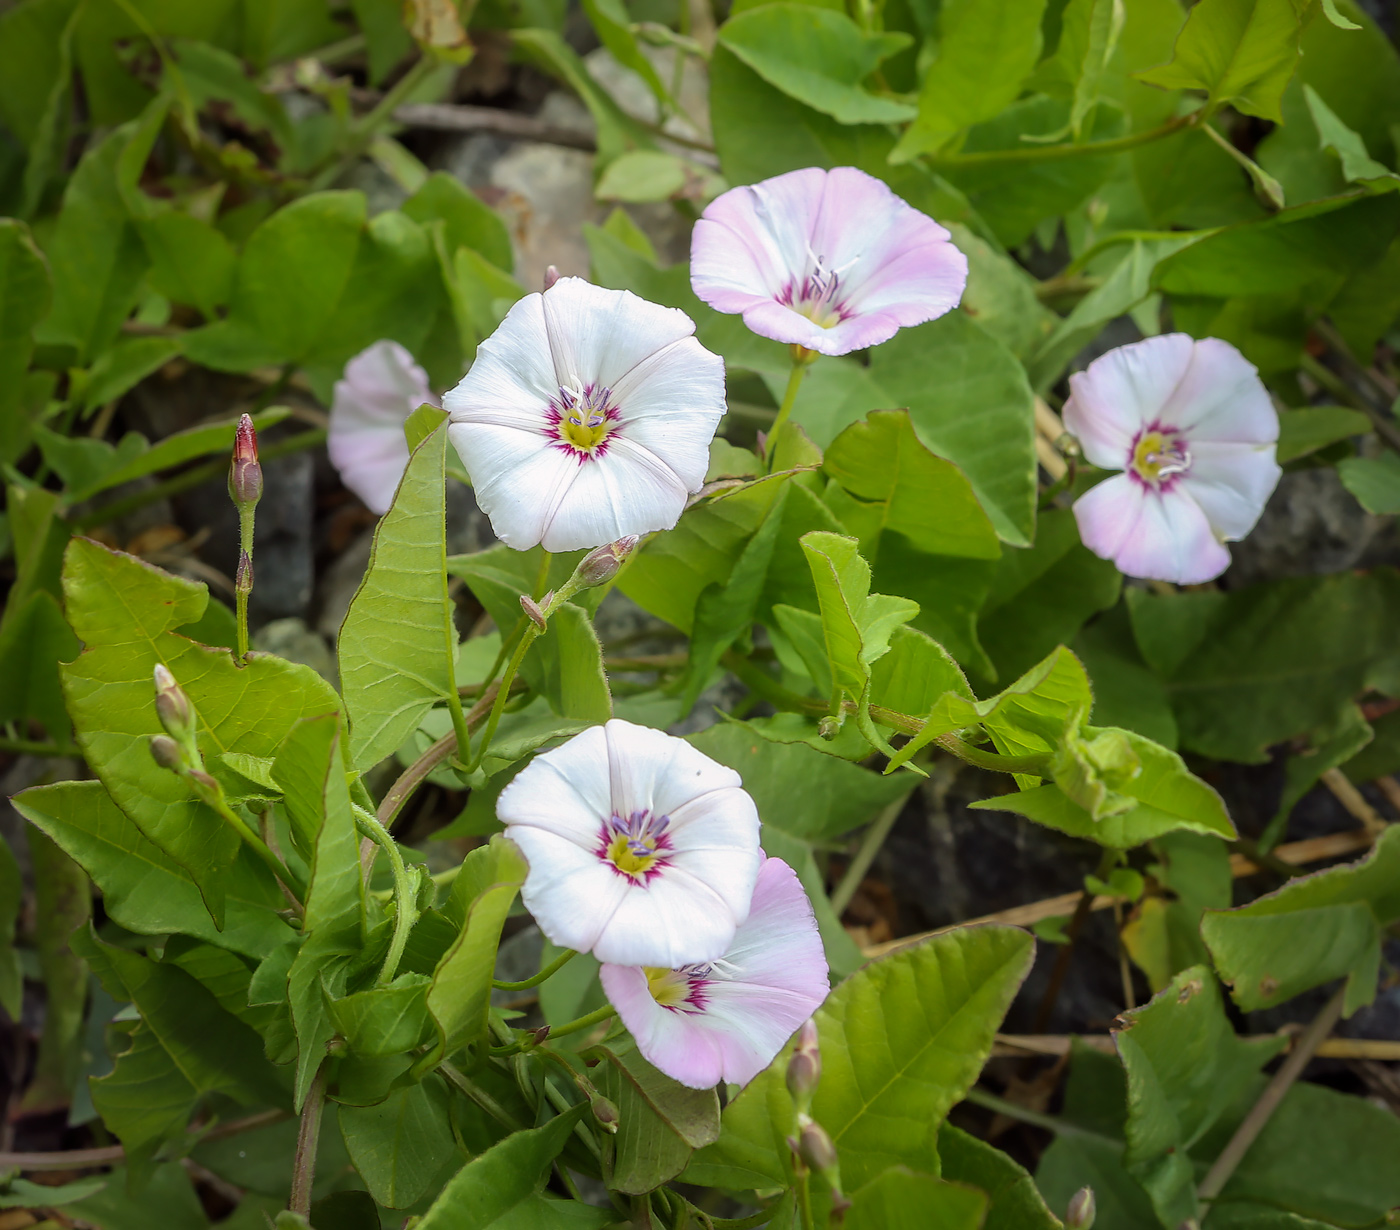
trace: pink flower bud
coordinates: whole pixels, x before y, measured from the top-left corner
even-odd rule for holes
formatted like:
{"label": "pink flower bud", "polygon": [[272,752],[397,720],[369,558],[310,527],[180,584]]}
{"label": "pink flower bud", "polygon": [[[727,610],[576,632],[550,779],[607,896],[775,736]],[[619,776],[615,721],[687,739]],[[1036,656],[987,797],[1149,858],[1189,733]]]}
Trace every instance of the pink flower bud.
{"label": "pink flower bud", "polygon": [[1065,1220],[1066,1230],[1091,1230],[1096,1216],[1096,1202],[1093,1188],[1086,1186],[1078,1190],[1071,1198],[1068,1205]]}
{"label": "pink flower bud", "polygon": [[529,595],[521,594],[519,600],[522,608],[525,613],[537,626],[541,632],[546,630],[546,618],[539,604],[534,601]]}
{"label": "pink flower bud", "polygon": [[155,704],[157,715],[163,728],[170,737],[181,744],[186,744],[195,737],[196,725],[193,706],[167,667],[158,663],[154,668]]}
{"label": "pink flower bud", "polygon": [[631,535],[597,548],[588,554],[578,566],[578,576],[585,586],[592,587],[606,583],[616,575],[623,563],[639,542],[639,536]]}
{"label": "pink flower bud", "polygon": [[546,267],[543,277],[543,284],[542,289],[546,291],[550,290],[559,279],[560,274],[556,266],[552,264]]}
{"label": "pink flower bud", "polygon": [[263,486],[262,472],[258,461],[257,436],[251,417],[244,413],[238,423],[228,482],[229,496],[240,510],[253,508],[261,497]]}
{"label": "pink flower bud", "polygon": [[798,1050],[790,1058],[786,1073],[786,1081],[789,1092],[799,1107],[805,1110],[808,1106],[819,1081],[821,1069],[819,1056],[814,1053]]}
{"label": "pink flower bud", "polygon": [[615,1104],[605,1097],[598,1095],[591,1099],[590,1106],[595,1119],[599,1126],[609,1133],[617,1133],[620,1117],[619,1112]]}
{"label": "pink flower bud", "polygon": [[151,736],[150,749],[153,760],[161,767],[181,773],[187,766],[182,752],[175,740],[166,735]]}
{"label": "pink flower bud", "polygon": [[808,1122],[799,1133],[797,1153],[812,1170],[823,1173],[834,1169],[837,1164],[837,1155],[835,1147],[825,1130],[816,1122]]}

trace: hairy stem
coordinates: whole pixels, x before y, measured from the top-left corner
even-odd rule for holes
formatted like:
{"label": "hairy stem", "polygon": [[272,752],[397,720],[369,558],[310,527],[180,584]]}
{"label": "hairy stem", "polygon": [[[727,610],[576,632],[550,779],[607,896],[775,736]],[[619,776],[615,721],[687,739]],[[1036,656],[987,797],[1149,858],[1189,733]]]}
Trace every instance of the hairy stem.
{"label": "hairy stem", "polygon": [[1120,153],[1162,139],[1186,128],[1199,125],[1204,117],[1204,110],[1199,110],[1188,115],[1174,118],[1156,128],[1109,140],[1079,144],[1053,145],[926,157],[923,161],[934,170],[941,171],[1008,164],[1037,163]]}
{"label": "hairy stem", "polygon": [[1199,1200],[1210,1202],[1218,1196],[1286,1094],[1340,1018],[1344,1007],[1346,987],[1344,983],[1329,1000],[1307,1028],[1207,1173],[1198,1190]]}
{"label": "hairy stem", "polygon": [[1108,1142],[1121,1147],[1122,1142],[1051,1115],[1045,1114],[994,1095],[977,1087],[972,1087],[964,1096],[965,1100],[1019,1121],[1062,1135],[1074,1135]]}
{"label": "hairy stem", "polygon": [[303,1217],[309,1217],[325,1091],[324,1065],[314,1077],[301,1113],[300,1124],[294,1159],[294,1166],[288,1207],[290,1211]]}
{"label": "hairy stem", "polygon": [[611,1018],[616,1015],[616,1009],[610,1005],[606,1005],[590,1013],[560,1026],[551,1028],[548,1035],[548,1040],[582,1031]]}
{"label": "hairy stem", "polygon": [[868,827],[863,837],[857,853],[830,897],[832,909],[838,918],[844,912],[910,796],[911,791],[902,795],[882,811]]}
{"label": "hairy stem", "polygon": [[781,430],[790,417],[800,387],[809,364],[805,357],[798,357],[795,352],[792,367],[782,402],[778,410],[777,415],[767,435],[764,456],[765,464],[771,469],[772,460],[777,440]]}

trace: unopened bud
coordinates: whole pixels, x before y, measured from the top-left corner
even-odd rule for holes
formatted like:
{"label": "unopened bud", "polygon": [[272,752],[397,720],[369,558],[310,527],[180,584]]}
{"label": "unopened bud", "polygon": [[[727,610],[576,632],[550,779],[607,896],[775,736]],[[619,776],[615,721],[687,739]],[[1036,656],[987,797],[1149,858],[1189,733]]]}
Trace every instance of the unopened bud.
{"label": "unopened bud", "polygon": [[840,733],[841,723],[835,716],[827,715],[820,719],[818,726],[818,734],[824,741],[833,739]]}
{"label": "unopened bud", "polygon": [[578,576],[585,585],[591,587],[603,584],[615,577],[623,563],[638,544],[640,537],[632,535],[597,548],[584,558],[578,566]]}
{"label": "unopened bud", "polygon": [[786,1072],[786,1082],[789,1092],[800,1108],[804,1109],[808,1106],[819,1081],[821,1072],[819,1056],[809,1052],[798,1050],[790,1058]]}
{"label": "unopened bud", "polygon": [[187,766],[183,753],[175,740],[166,735],[152,736],[150,743],[150,749],[153,760],[161,767],[181,773]]}
{"label": "unopened bud", "polygon": [[167,667],[162,664],[156,664],[153,674],[156,712],[162,726],[168,735],[182,745],[188,744],[195,736],[195,718],[193,706]]}
{"label": "unopened bud", "polygon": [[590,1101],[590,1106],[595,1120],[602,1129],[610,1133],[617,1133],[620,1117],[619,1111],[615,1104],[605,1097],[596,1094]]}
{"label": "unopened bud", "polygon": [[809,1122],[802,1127],[797,1143],[797,1153],[812,1170],[823,1173],[832,1170],[837,1164],[837,1155],[835,1147],[829,1136],[821,1126],[814,1122]]}
{"label": "unopened bud", "polygon": [[795,1043],[796,1050],[813,1054],[819,1054],[819,1032],[814,1018],[808,1018],[801,1026],[796,1034]]}
{"label": "unopened bud", "polygon": [[520,599],[520,604],[524,612],[536,625],[542,632],[546,630],[546,618],[539,604],[534,601],[529,595],[521,594]]}
{"label": "unopened bud", "polygon": [[1093,1188],[1086,1186],[1077,1190],[1071,1198],[1067,1207],[1065,1222],[1067,1230],[1091,1230],[1096,1216],[1096,1202]]}
{"label": "unopened bud", "polygon": [[551,289],[559,279],[560,274],[556,266],[552,264],[546,267],[543,277],[543,290],[547,291]]}
{"label": "unopened bud", "polygon": [[258,460],[257,437],[251,416],[243,414],[238,423],[228,481],[229,498],[242,510],[254,508],[261,496],[263,487],[262,473]]}

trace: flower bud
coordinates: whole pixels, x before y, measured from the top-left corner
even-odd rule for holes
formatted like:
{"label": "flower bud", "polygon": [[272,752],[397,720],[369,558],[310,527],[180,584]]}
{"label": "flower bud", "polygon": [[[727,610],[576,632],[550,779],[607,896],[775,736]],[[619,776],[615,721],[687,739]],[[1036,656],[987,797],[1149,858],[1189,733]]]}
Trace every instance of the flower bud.
{"label": "flower bud", "polygon": [[154,667],[155,704],[157,715],[163,728],[170,737],[182,745],[187,745],[195,736],[196,727],[193,706],[167,667],[159,663]]}
{"label": "flower bud", "polygon": [[632,535],[597,548],[584,558],[578,566],[578,575],[585,587],[593,587],[611,580],[617,573],[623,563],[639,542],[639,536]]}
{"label": "flower bud", "polygon": [[175,740],[166,735],[151,736],[150,749],[152,757],[159,767],[182,773],[187,766],[183,753]]}
{"label": "flower bud", "polygon": [[825,1130],[816,1122],[808,1122],[801,1130],[798,1139],[798,1155],[814,1171],[825,1173],[836,1167],[838,1158],[835,1147]]}
{"label": "flower bud", "polygon": [[251,510],[261,497],[263,486],[262,472],[258,461],[257,438],[251,417],[244,413],[238,423],[228,481],[228,487],[230,498],[240,510]]}
{"label": "flower bud", "polygon": [[541,632],[547,630],[546,618],[540,606],[529,595],[521,594],[519,600],[522,608],[526,615],[534,622]]}
{"label": "flower bud", "polygon": [[542,289],[546,291],[550,290],[559,279],[560,274],[556,266],[552,264],[546,267],[543,277],[543,285]]}
{"label": "flower bud", "polygon": [[595,1120],[602,1129],[610,1133],[617,1133],[620,1117],[619,1111],[615,1104],[602,1095],[596,1095],[590,1099],[590,1106]]}
{"label": "flower bud", "polygon": [[1076,1191],[1070,1200],[1066,1211],[1065,1224],[1067,1230],[1091,1230],[1096,1216],[1096,1202],[1093,1188],[1086,1186]]}
{"label": "flower bud", "polygon": [[795,1049],[815,1055],[819,1054],[819,1032],[814,1018],[807,1018],[796,1033]]}
{"label": "flower bud", "polygon": [[824,740],[834,739],[840,732],[843,723],[833,715],[826,715],[821,718],[818,725],[818,735]]}
{"label": "flower bud", "polygon": [[791,1057],[786,1072],[786,1081],[789,1092],[800,1108],[804,1109],[809,1106],[821,1075],[820,1059],[818,1054],[798,1049]]}

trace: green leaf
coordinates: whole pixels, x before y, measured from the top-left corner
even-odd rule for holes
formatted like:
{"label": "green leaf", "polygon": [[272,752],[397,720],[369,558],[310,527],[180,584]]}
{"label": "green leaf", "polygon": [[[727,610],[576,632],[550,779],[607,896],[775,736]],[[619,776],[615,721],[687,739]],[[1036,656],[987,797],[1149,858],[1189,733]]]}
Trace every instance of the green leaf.
{"label": "green leaf", "polygon": [[299,361],[312,352],[333,317],[354,269],[364,227],[365,199],[359,192],[338,191],[312,194],[291,202],[263,222],[251,235],[237,265],[227,318],[186,335],[186,354],[195,361],[219,370],[241,371],[264,365]]}
{"label": "green leaf", "polygon": [[664,114],[678,110],[678,106],[653,65],[641,49],[632,28],[632,20],[622,0],[584,0],[584,11],[602,43],[619,63],[642,78]]}
{"label": "green leaf", "polygon": [[1186,1151],[1204,1135],[1251,1083],[1258,1070],[1285,1046],[1281,1037],[1246,1041],[1237,1037],[1226,1015],[1218,983],[1206,966],[1194,966],[1178,974],[1148,1005],[1125,1013],[1126,1026],[1113,1035],[1128,1075],[1128,1112],[1124,1163],[1139,1177],[1166,1225],[1197,1217],[1196,1175]]}
{"label": "green leaf", "polygon": [[910,36],[901,33],[867,34],[842,12],[800,3],[770,3],[738,14],[725,23],[718,35],[720,42],[772,85],[800,101],[847,124],[896,123],[915,117],[915,109],[902,102],[870,93],[860,85],[883,60],[910,45]]}
{"label": "green leaf", "polygon": [[236,834],[206,805],[197,801],[186,781],[151,760],[148,739],[162,730],[155,714],[151,678],[156,663],[165,663],[185,690],[200,718],[199,736],[215,777],[223,770],[215,754],[229,751],[269,757],[302,716],[335,712],[339,698],[312,669],[269,655],[253,653],[241,668],[228,650],[205,648],[172,631],[201,618],[207,603],[206,587],[163,572],[134,558],[80,538],[71,541],[65,556],[64,589],[68,620],[85,647],[75,662],[60,667],[65,697],[80,747],[112,797],[145,836],[191,875],[218,925],[222,923],[226,873],[240,847]]}
{"label": "green leaf", "polygon": [[921,154],[939,150],[962,130],[995,116],[1019,97],[1022,85],[1039,58],[1042,45],[1041,24],[1045,0],[981,0],[964,0],[946,5],[940,13],[940,35],[936,57],[925,75],[920,92],[918,117],[905,132],[892,156],[892,161],[909,161]]}
{"label": "green leaf", "polygon": [[755,736],[747,727],[734,723],[720,723],[688,738],[695,748],[740,773],[745,791],[753,798],[765,830],[775,827],[801,840],[822,843],[832,840],[873,818],[875,813],[908,792],[912,779],[884,777],[840,759],[825,755],[802,743],[772,743]]}
{"label": "green leaf", "polygon": [[91,1196],[105,1187],[107,1182],[106,1177],[91,1177],[60,1184],[56,1186],[32,1182],[21,1177],[14,1177],[5,1182],[0,1193],[0,1209],[17,1208],[40,1208],[59,1207]]}
{"label": "green leaf", "polygon": [[405,1054],[424,1042],[429,1027],[426,1004],[426,993],[432,979],[423,974],[403,973],[386,985],[348,995],[329,1004],[331,1020],[353,1054],[372,1057]]}
{"label": "green leaf", "polygon": [[26,225],[15,219],[0,219],[0,422],[6,425],[0,429],[0,458],[9,461],[17,460],[25,447],[27,434],[21,425],[16,423],[22,381],[33,351],[32,327],[49,311],[51,292],[48,268]]}
{"label": "green leaf", "polygon": [[1208,964],[1210,957],[1199,935],[1203,910],[1229,908],[1233,883],[1227,847],[1212,838],[1188,832],[1173,832],[1153,841],[1152,848],[1159,860],[1147,869],[1167,893],[1142,898],[1133,917],[1122,929],[1123,943],[1138,966],[1144,971],[1154,994],[1161,991],[1177,973],[1191,966]]}
{"label": "green leaf", "polygon": [[1361,137],[1353,130],[1345,125],[1310,85],[1303,84],[1302,91],[1318,133],[1321,149],[1332,151],[1340,159],[1343,175],[1348,183],[1378,180],[1393,180],[1397,177],[1389,168],[1371,158]]}
{"label": "green leaf", "polygon": [[397,1090],[379,1105],[366,1107],[342,1106],[338,1114],[341,1132],[352,1163],[376,1202],[391,1210],[411,1207],[427,1194],[448,1162],[458,1154],[450,1120],[450,1094],[441,1077],[433,1072],[422,1082]]}
{"label": "green leaf", "polygon": [[1070,97],[1072,104],[1067,132],[1078,142],[1082,134],[1083,122],[1097,101],[1109,75],[1110,64],[1126,19],[1124,0],[1070,0],[1063,10],[1060,20],[1060,36],[1054,54],[1039,65],[1032,83],[1058,95]]}
{"label": "green leaf", "polygon": [[1372,740],[1373,732],[1359,708],[1354,705],[1343,709],[1335,726],[1312,733],[1307,747],[1293,749],[1286,762],[1284,786],[1277,810],[1258,840],[1261,850],[1270,851],[1282,838],[1294,807],[1313,787],[1324,773],[1348,761]]}
{"label": "green leaf", "polygon": [[946,650],[931,638],[914,628],[906,626],[897,629],[891,638],[890,651],[875,664],[871,677],[871,702],[905,715],[918,715],[928,712],[945,694],[954,693],[969,701],[975,698],[962,672]]}
{"label": "green leaf", "polygon": [[853,1195],[845,1223],[852,1230],[921,1230],[932,1225],[944,1230],[981,1230],[988,1208],[988,1195],[973,1188],[914,1171],[902,1166],[894,1166],[880,1174]]}
{"label": "green leaf", "polygon": [[1177,724],[1163,682],[1146,664],[1135,642],[1126,605],[1120,603],[1086,625],[1073,642],[1072,649],[1090,674],[1094,695],[1093,719],[1101,725],[1130,729],[1174,750],[1178,742]]}
{"label": "green leaf", "polygon": [[323,996],[323,981],[328,966],[363,950],[365,932],[364,880],[342,749],[338,714],[300,720],[284,740],[272,773],[284,790],[289,812],[301,814],[300,826],[310,853],[308,885],[301,928],[304,940],[291,965],[288,980],[292,1019],[297,1036],[296,1105],[300,1107],[325,1053],[324,1046],[333,1033]]}
{"label": "green leaf", "polygon": [[871,560],[878,557],[878,537],[886,529],[902,533],[917,549],[931,554],[993,560],[1001,554],[996,532],[977,500],[966,477],[952,464],[935,456],[916,436],[908,411],[872,411],[865,419],[846,428],[827,449],[822,468],[848,492],[864,503],[859,538]]}
{"label": "green leaf", "polygon": [[535,651],[542,668],[542,690],[560,717],[594,723],[604,723],[613,716],[612,701],[602,656],[602,648],[588,612],[571,602],[566,602],[552,614],[545,634],[537,639]]}
{"label": "green leaf", "polygon": [[1139,80],[1168,89],[1200,90],[1208,94],[1207,107],[1213,112],[1228,103],[1245,114],[1281,122],[1279,100],[1298,63],[1303,13],[1307,9],[1291,0],[1202,0],[1192,9],[1176,43],[1170,63],[1138,74]]}
{"label": "green leaf", "polygon": [[1060,785],[1047,784],[971,804],[976,809],[1010,811],[1071,835],[1087,838],[1110,848],[1127,849],[1167,833],[1182,829],[1232,839],[1237,834],[1218,792],[1190,773],[1179,755],[1133,732],[1087,727],[1082,728],[1088,738],[1110,732],[1125,741],[1142,766],[1135,776],[1114,778],[1113,789],[1138,803],[1130,809],[1095,820],[1082,805],[1071,800]]}
{"label": "green leaf", "polygon": [[1346,488],[1351,492],[1366,511],[1380,516],[1400,512],[1400,457],[1388,451],[1375,457],[1359,457],[1346,459],[1337,466],[1338,475]]}
{"label": "green leaf", "polygon": [[1280,579],[1223,594],[1148,595],[1145,591],[1128,590],[1128,606],[1136,638],[1146,660],[1163,678],[1179,725],[1182,747],[1214,758],[1261,763],[1269,746],[1332,725],[1369,680],[1387,678],[1396,654],[1391,629],[1400,606],[1400,578],[1387,569],[1369,573]]}
{"label": "green leaf", "polygon": [[52,308],[36,330],[37,341],[73,345],[81,362],[92,362],[112,341],[137,298],[147,262],[145,250],[127,212],[117,184],[117,164],[138,129],[133,122],[115,130],[85,155],[65,189],[62,208],[46,245],[53,286]]}
{"label": "green leaf", "polygon": [[40,720],[52,738],[62,745],[71,741],[71,726],[63,701],[57,663],[76,657],[80,647],[52,594],[40,589],[33,593],[0,624],[0,721],[19,722],[34,719]]}
{"label": "green leaf", "polygon": [[714,1089],[696,1090],[682,1086],[653,1067],[632,1047],[598,1046],[587,1054],[601,1060],[593,1075],[602,1092],[619,1109],[618,1130],[614,1138],[609,1188],[631,1195],[649,1192],[681,1173],[694,1150],[713,1143],[720,1133],[720,1105]]}
{"label": "green leaf", "polygon": [[14,1023],[20,1020],[23,992],[23,979],[18,955],[14,948],[15,927],[23,900],[23,884],[20,869],[7,841],[0,841],[0,1007]]}
{"label": "green leaf", "polygon": [[996,1147],[944,1121],[939,1131],[937,1146],[942,1179],[980,1189],[990,1197],[990,1206],[980,1230],[1062,1230],[1061,1223],[1047,1207],[1031,1176],[1009,1156]]}
{"label": "green leaf", "polygon": [[469,852],[454,884],[452,901],[462,925],[459,935],[437,964],[426,1002],[438,1030],[439,1038],[435,1054],[446,1055],[476,1042],[486,1034],[494,960],[505,918],[525,877],[528,866],[516,846],[506,838],[496,834],[488,844]]}
{"label": "green leaf", "polygon": [[99,781],[73,781],[32,788],[15,797],[14,806],[84,868],[102,892],[106,915],[123,927],[138,934],[159,935],[184,933],[258,959],[294,935],[276,911],[285,908],[285,899],[261,864],[245,851],[234,863],[225,886],[226,912],[223,930],[216,929],[189,874],[145,837],[129,817],[116,806]]}
{"label": "green leaf", "polygon": [[104,977],[104,985],[114,976],[148,1028],[184,1078],[198,1094],[221,1093],[244,1105],[269,1104],[285,1107],[289,1103],[283,1081],[264,1056],[262,1042],[251,1028],[224,1009],[209,990],[178,966],[156,962],[136,952],[102,942],[92,930],[84,937],[83,950]]}
{"label": "green leaf", "polygon": [[[418,1224],[420,1230],[503,1230],[513,1227],[523,1230],[527,1225],[549,1225],[549,1204],[536,1201],[554,1158],[560,1153],[587,1106],[583,1102],[540,1127],[514,1133],[467,1164],[453,1177]],[[533,1209],[537,1219],[527,1220],[526,1209]],[[519,1210],[519,1221],[511,1215]]]}
{"label": "green leaf", "polygon": [[1370,431],[1370,421],[1362,412],[1338,406],[1319,406],[1290,410],[1280,414],[1280,433],[1277,448],[1277,460],[1282,464],[1308,454],[1340,440],[1365,434]]}
{"label": "green leaf", "polygon": [[[90,369],[88,382],[82,391],[81,403],[86,411],[116,400],[180,353],[184,346],[181,337],[155,337],[120,338],[96,360]],[[125,464],[127,450],[133,447],[133,440],[145,444],[142,436],[124,435],[115,458]]]}
{"label": "green leaf", "polygon": [[821,531],[812,531],[801,538],[817,591],[823,629],[835,686],[855,701],[863,700],[870,675],[870,665],[887,651],[893,630],[917,614],[917,604],[895,596],[869,594],[870,570],[853,539]]}
{"label": "green leaf", "polygon": [[[148,1026],[138,1023],[128,1036],[130,1045],[114,1054],[113,1071],[89,1081],[93,1105],[106,1127],[116,1135],[125,1149],[127,1165],[138,1173],[146,1170],[161,1142],[180,1138],[200,1095]],[[110,1033],[121,1036],[114,1028]]]}
{"label": "green leaf", "polygon": [[403,214],[422,224],[441,218],[445,223],[445,237],[448,250],[454,253],[458,247],[467,247],[477,252],[498,269],[509,273],[513,267],[513,254],[508,231],[500,216],[453,176],[437,170],[401,207]]}
{"label": "green leaf", "polygon": [[1018,676],[1061,644],[1068,644],[1093,613],[1116,604],[1121,588],[1121,576],[1111,562],[1100,559],[1081,544],[1072,511],[1056,509],[1041,514],[1033,547],[1006,552],[992,577],[989,591],[978,619],[978,637],[1001,678]]}
{"label": "green leaf", "polygon": [[1232,998],[1246,1012],[1279,1004],[1306,990],[1339,977],[1347,977],[1345,1016],[1370,1003],[1376,994],[1382,930],[1400,919],[1400,828],[1388,827],[1365,859],[1297,879],[1246,906],[1231,910],[1206,910],[1200,930],[1221,977],[1232,987]]}
{"label": "green leaf", "polygon": [[337,643],[339,667],[351,729],[350,759],[357,766],[368,769],[393,751],[415,729],[429,708],[456,692],[453,665],[457,641],[446,577],[444,460],[447,440],[444,422],[413,451],[392,506],[376,528],[369,566],[348,610]]}
{"label": "green leaf", "polygon": [[138,222],[138,230],[151,263],[148,279],[152,289],[174,302],[194,306],[209,320],[216,319],[216,309],[228,303],[231,294],[237,255],[230,241],[209,223],[188,214],[171,211]]}
{"label": "green leaf", "polygon": [[[855,1191],[893,1165],[928,1171],[937,1169],[936,1142],[941,1121],[977,1079],[1004,1014],[1030,966],[1034,942],[1027,932],[997,924],[955,929],[869,964],[837,987],[816,1014],[824,1071],[810,1113],[829,1133],[839,1152],[843,1183]],[[792,1132],[792,1104],[783,1084],[787,1049],[724,1110],[720,1141],[698,1152],[685,1173],[685,1181],[737,1188],[787,1186],[790,1153],[785,1138]]]}

